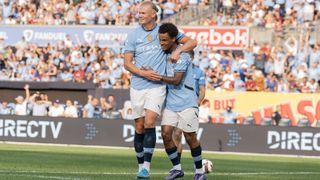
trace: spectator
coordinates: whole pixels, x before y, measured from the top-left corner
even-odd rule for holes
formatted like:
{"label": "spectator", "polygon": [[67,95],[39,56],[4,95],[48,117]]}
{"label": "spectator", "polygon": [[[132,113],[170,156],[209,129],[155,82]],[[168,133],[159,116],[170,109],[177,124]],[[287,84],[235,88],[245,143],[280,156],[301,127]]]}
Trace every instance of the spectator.
{"label": "spectator", "polygon": [[239,91],[241,92],[246,91],[245,87],[245,83],[241,80],[240,75],[239,73],[235,73],[234,89],[234,91]]}
{"label": "spectator", "polygon": [[0,104],[0,115],[11,115],[12,111],[12,109],[8,106],[8,102],[4,101]]}
{"label": "spectator", "polygon": [[224,124],[236,124],[237,122],[237,117],[238,117],[237,113],[236,113],[232,111],[232,107],[230,106],[228,106],[225,111],[220,114],[223,116],[224,120]]}
{"label": "spectator", "polygon": [[50,101],[46,100],[42,100],[40,96],[40,94],[38,91],[37,93],[33,95],[30,99],[30,100],[32,103],[32,116],[47,116],[48,114],[48,109],[51,105],[52,103]]}
{"label": "spectator", "polygon": [[211,119],[210,114],[210,103],[208,99],[204,99],[201,103],[201,105],[199,107],[199,123],[206,123],[210,122]]}
{"label": "spectator", "polygon": [[66,102],[66,106],[64,112],[64,117],[77,118],[78,116],[78,112],[77,108],[73,105],[71,100],[67,100]]}
{"label": "spectator", "polygon": [[279,124],[279,122],[281,119],[282,118],[279,112],[280,110],[280,106],[277,106],[275,111],[272,116],[273,122],[274,120],[274,125],[278,126]]}
{"label": "spectator", "polygon": [[24,87],[26,95],[25,99],[23,96],[18,96],[15,98],[16,102],[15,108],[14,109],[15,115],[25,115],[29,114],[27,112],[27,104],[29,100],[30,97],[29,86],[27,83]]}
{"label": "spectator", "polygon": [[99,101],[98,100],[97,98],[93,98],[93,96],[92,95],[88,95],[88,101],[86,105],[84,106],[83,111],[83,117],[86,118],[101,118],[101,110],[98,106]]}
{"label": "spectator", "polygon": [[49,111],[48,116],[53,117],[63,117],[64,115],[64,110],[63,105],[61,105],[59,100],[58,99],[56,100],[52,103],[54,104],[49,107]]}
{"label": "spectator", "polygon": [[126,112],[124,117],[122,118],[125,120],[134,120],[134,119],[132,115],[132,108],[128,108]]}

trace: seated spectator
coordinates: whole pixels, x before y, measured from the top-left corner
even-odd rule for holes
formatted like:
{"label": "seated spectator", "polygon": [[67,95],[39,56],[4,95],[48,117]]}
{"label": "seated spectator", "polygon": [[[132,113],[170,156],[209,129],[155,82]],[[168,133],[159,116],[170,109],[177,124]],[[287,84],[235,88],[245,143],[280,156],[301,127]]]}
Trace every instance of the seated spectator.
{"label": "seated spectator", "polygon": [[64,112],[64,117],[77,118],[78,116],[78,112],[77,108],[73,105],[71,100],[67,100],[66,102],[66,106]]}
{"label": "seated spectator", "polygon": [[27,104],[29,100],[30,97],[29,86],[27,83],[24,87],[26,95],[25,99],[23,96],[19,96],[15,98],[16,102],[15,108],[14,109],[15,115],[28,115],[27,112]]}
{"label": "seated spectator", "polygon": [[245,87],[247,91],[257,91],[258,89],[255,83],[252,78],[252,76],[248,76],[246,82],[245,83]]}
{"label": "seated spectator", "polygon": [[0,115],[11,115],[12,111],[12,109],[8,106],[8,102],[4,101],[0,104]]}
{"label": "seated spectator", "polygon": [[270,92],[277,92],[278,85],[278,81],[276,75],[275,75],[271,73],[268,77],[266,81],[266,90]]}
{"label": "seated spectator", "polygon": [[234,91],[242,92],[247,90],[245,88],[245,83],[241,80],[240,75],[239,73],[235,73],[234,89]]}
{"label": "seated spectator", "polygon": [[123,116],[123,119],[126,120],[134,120],[132,114],[132,109],[130,108],[128,108],[125,114],[125,116]]}
{"label": "seated spectator", "polygon": [[61,105],[59,100],[58,99],[54,101],[53,106],[52,104],[49,108],[49,111],[48,116],[53,117],[63,117],[64,115],[64,109],[63,105]]}

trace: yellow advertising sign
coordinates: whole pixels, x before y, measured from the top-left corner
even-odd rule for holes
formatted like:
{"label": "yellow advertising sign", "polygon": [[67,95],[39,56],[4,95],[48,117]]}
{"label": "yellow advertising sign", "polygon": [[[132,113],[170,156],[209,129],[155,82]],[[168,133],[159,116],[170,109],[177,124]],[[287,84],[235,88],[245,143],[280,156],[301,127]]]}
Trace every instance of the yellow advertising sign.
{"label": "yellow advertising sign", "polygon": [[253,116],[255,119],[257,124],[260,124],[262,117],[271,117],[273,112],[278,108],[279,112],[283,118],[289,118],[295,126],[300,118],[308,118],[311,124],[316,120],[320,120],[320,94],[284,93],[258,92],[222,92],[206,91],[206,99],[210,100],[210,104],[211,116],[216,117],[229,106],[231,106],[235,112],[239,114],[244,117],[249,116]]}

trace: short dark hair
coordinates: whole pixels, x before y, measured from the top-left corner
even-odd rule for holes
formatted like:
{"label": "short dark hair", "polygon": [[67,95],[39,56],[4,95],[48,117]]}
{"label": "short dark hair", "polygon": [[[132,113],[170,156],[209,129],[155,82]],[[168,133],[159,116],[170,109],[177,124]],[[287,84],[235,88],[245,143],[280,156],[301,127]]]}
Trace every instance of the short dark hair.
{"label": "short dark hair", "polygon": [[178,29],[174,24],[170,23],[163,23],[159,28],[159,34],[163,34],[168,33],[169,37],[172,38],[176,37],[178,34]]}

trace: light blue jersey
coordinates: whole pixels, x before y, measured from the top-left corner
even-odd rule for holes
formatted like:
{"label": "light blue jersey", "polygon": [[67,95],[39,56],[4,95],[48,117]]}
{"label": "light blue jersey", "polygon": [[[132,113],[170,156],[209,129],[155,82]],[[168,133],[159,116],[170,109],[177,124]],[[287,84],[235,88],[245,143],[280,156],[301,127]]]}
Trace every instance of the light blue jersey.
{"label": "light blue jersey", "polygon": [[174,76],[175,71],[176,72],[184,72],[184,74],[183,78],[178,86],[173,85],[169,84],[167,86],[166,109],[176,112],[179,112],[184,110],[188,108],[197,107],[198,107],[197,102],[197,97],[195,89],[195,82],[193,77],[193,73],[192,62],[190,56],[186,53],[182,53],[179,60],[175,63],[167,62],[167,76]]}
{"label": "light blue jersey", "polygon": [[195,75],[193,75],[195,82],[195,91],[197,95],[198,96],[199,96],[200,86],[205,86],[205,76],[203,72],[199,67],[195,66],[193,66],[193,74]]}
{"label": "light blue jersey", "polygon": [[[139,26],[131,33],[128,36],[125,47],[125,52],[133,53],[135,66],[138,68],[151,68],[155,71],[161,75],[165,75],[166,69],[166,62],[167,54],[161,49],[159,40],[158,35],[159,25],[157,24],[155,28],[149,31],[144,30],[142,26]],[[161,82],[157,81],[151,81],[142,77],[133,74],[131,81],[131,87],[138,90],[147,89],[158,87],[165,85]],[[183,38],[183,34],[179,33],[177,36],[177,40],[179,41]]]}

